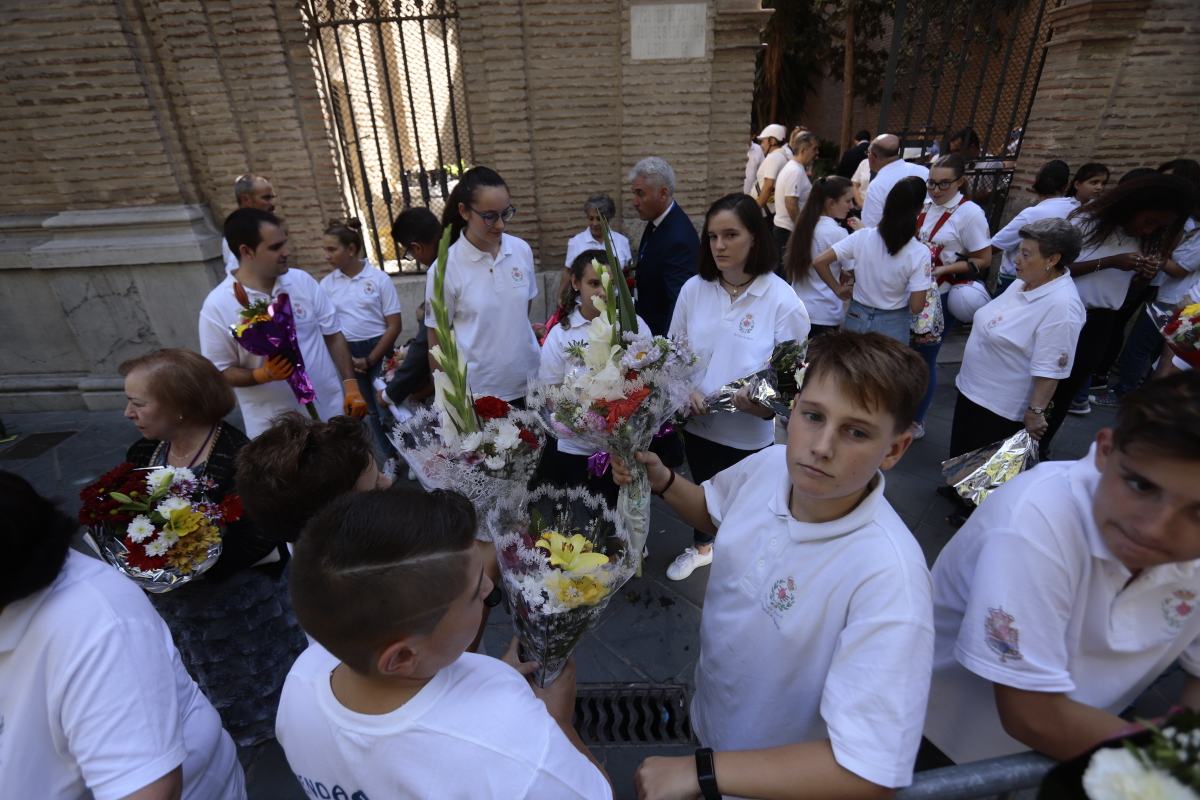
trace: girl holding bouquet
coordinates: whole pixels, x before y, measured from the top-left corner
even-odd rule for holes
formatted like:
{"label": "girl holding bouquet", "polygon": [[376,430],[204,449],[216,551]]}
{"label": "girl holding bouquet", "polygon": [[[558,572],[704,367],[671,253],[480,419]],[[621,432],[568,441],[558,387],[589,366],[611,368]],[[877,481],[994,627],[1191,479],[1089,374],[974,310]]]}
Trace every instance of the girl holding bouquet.
{"label": "girl holding bouquet", "polygon": [[[593,263],[605,263],[606,254],[604,250],[589,249],[573,258],[569,274],[569,289],[556,315],[561,321],[548,331],[542,350],[538,378],[540,384],[561,384],[570,369],[567,348],[573,345],[588,343],[588,324],[600,315],[600,310],[593,302],[594,297],[607,302],[607,295]],[[535,484],[550,483],[563,486],[583,486],[605,497],[611,507],[615,504],[618,490],[608,474],[597,477],[594,469],[589,473],[589,462],[594,450],[564,435],[558,439],[554,448],[547,448],[535,476]],[[647,324],[638,316],[638,334],[651,335]]]}
{"label": "girl holding bouquet", "polygon": [[[197,578],[169,592],[148,596],[169,627],[186,669],[219,712],[222,722],[240,749],[273,739],[275,710],[288,668],[307,643],[290,609],[284,568],[288,552],[264,536],[247,517],[225,527],[219,561]],[[129,449],[125,460],[139,468],[168,466],[188,469],[199,479],[208,479],[214,485],[206,494],[208,501],[218,503],[234,492],[235,457],[248,440],[242,431],[222,420],[235,406],[234,394],[213,364],[198,354],[184,349],[162,349],[121,364],[128,402],[124,413],[142,436]]]}
{"label": "girl holding bouquet", "polygon": [[[460,350],[466,358],[471,393],[477,397],[494,396],[523,408],[528,378],[537,372],[539,361],[539,346],[528,317],[532,299],[538,294],[531,247],[524,241],[505,232],[506,226],[517,212],[502,176],[482,165],[468,170],[449,196],[442,224],[452,226],[452,237],[445,272],[445,302]],[[431,352],[438,345],[433,308],[435,268],[428,270],[426,293],[426,322]],[[436,359],[431,355],[431,368],[437,369]]]}
{"label": "girl holding bouquet", "polygon": [[[684,446],[693,481],[702,482],[774,442],[774,412],[749,400],[744,390],[735,398],[736,412],[705,414],[704,396],[730,382],[766,367],[777,343],[805,340],[810,332],[809,314],[791,286],[774,273],[779,259],[772,231],[753,198],[737,192],[718,199],[707,211],[701,240],[708,245],[700,250],[698,274],[683,285],[671,321],[670,336],[685,337],[706,365],[693,399],[693,415],[684,432]],[[686,548],[667,569],[668,578],[679,581],[689,576],[696,568],[711,563],[713,535],[695,529],[693,546]]]}

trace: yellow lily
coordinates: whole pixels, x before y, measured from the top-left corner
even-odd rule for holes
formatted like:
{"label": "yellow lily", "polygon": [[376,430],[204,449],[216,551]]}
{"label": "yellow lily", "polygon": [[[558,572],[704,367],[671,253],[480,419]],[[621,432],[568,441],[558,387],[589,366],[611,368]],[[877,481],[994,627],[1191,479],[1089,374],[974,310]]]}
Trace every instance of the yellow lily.
{"label": "yellow lily", "polygon": [[609,587],[592,577],[586,575],[569,577],[562,574],[557,574],[547,581],[547,587],[563,605],[569,608],[575,608],[581,606],[594,606],[607,597],[610,592]]}
{"label": "yellow lily", "polygon": [[177,537],[182,537],[197,530],[207,521],[204,515],[189,508],[171,510],[169,518],[164,526],[164,530],[174,533]]}
{"label": "yellow lily", "polygon": [[568,538],[555,531],[545,531],[535,546],[549,551],[551,565],[560,567],[567,572],[587,570],[608,563],[609,559],[606,555],[594,552],[592,543],[581,534],[575,534]]}

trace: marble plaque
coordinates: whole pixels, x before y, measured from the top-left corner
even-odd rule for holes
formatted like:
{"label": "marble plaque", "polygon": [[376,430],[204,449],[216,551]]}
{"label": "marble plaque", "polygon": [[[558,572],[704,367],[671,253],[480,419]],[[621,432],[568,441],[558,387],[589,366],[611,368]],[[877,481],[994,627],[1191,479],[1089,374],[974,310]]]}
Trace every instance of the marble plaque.
{"label": "marble plaque", "polygon": [[631,7],[631,60],[658,60],[704,58],[706,51],[707,19],[707,2],[635,5]]}

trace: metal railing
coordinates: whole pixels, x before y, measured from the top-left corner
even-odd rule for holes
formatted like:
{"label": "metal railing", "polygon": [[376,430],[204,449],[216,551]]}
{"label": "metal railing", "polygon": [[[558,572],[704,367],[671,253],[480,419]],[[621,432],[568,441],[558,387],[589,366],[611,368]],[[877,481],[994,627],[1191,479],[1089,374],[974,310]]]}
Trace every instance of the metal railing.
{"label": "metal railing", "polygon": [[1056,762],[1039,754],[1030,752],[915,773],[913,784],[896,792],[896,800],[963,800],[999,796],[1013,791],[1037,787]]}

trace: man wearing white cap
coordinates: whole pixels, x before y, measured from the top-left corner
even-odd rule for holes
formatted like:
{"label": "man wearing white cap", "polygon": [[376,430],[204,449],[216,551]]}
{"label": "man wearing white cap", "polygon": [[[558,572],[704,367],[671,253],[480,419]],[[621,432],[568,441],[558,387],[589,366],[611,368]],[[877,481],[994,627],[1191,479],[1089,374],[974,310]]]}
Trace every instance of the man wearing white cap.
{"label": "man wearing white cap", "polygon": [[783,145],[787,138],[787,130],[781,124],[768,124],[758,136],[759,143],[765,155],[763,162],[758,166],[754,188],[754,197],[759,206],[765,208],[773,215],[775,211],[774,200],[774,186],[776,178],[789,159]]}

